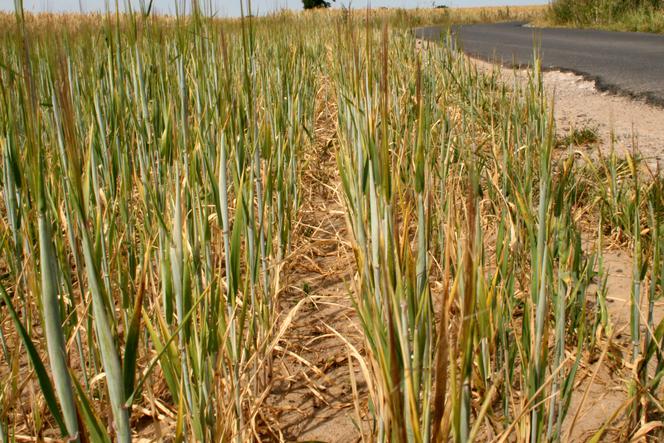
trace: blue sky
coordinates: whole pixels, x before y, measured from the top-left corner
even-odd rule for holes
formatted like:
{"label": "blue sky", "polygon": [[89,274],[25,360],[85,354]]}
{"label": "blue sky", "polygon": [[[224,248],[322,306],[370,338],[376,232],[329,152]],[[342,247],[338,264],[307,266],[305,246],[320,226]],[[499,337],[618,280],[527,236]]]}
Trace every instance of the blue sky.
{"label": "blue sky", "polygon": [[[380,7],[384,6],[410,8],[431,6],[433,1],[437,4],[445,4],[456,7],[471,6],[531,5],[548,3],[548,0],[370,0],[372,7]],[[23,0],[25,9],[33,11],[63,12],[68,11],[79,11],[81,7],[86,11],[104,11],[107,2],[114,8],[115,0]],[[259,13],[264,13],[284,8],[301,9],[302,0],[252,0],[252,8]],[[220,16],[238,16],[240,9],[240,0],[202,0],[206,4],[211,3]],[[153,8],[160,12],[171,13],[175,11],[174,3],[183,4],[183,0],[153,0]],[[353,7],[365,7],[368,0],[338,0],[333,4],[337,6],[342,4],[347,6],[350,2]],[[14,0],[0,0],[0,10],[12,11],[14,7]],[[131,0],[131,5],[137,9],[141,0]],[[117,0],[122,5],[128,0]],[[150,0],[142,0],[147,4]]]}

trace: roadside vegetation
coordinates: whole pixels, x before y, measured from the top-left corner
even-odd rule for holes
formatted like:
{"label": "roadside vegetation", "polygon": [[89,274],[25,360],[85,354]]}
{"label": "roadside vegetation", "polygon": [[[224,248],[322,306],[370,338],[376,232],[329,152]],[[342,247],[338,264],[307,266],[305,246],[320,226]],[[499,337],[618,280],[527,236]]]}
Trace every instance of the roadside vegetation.
{"label": "roadside vegetation", "polygon": [[[633,154],[623,158],[608,150],[592,156],[574,151],[574,139],[557,151],[555,124],[538,68],[525,83],[503,84],[498,74],[481,73],[449,40],[428,47],[415,40],[409,28],[419,18],[402,11],[317,11],[238,20],[213,20],[199,14],[165,19],[142,13],[91,17],[25,16],[20,11],[0,30],[0,215],[0,440],[129,441],[136,438],[174,437],[175,441],[285,441],[266,399],[274,389],[279,359],[314,288],[294,279],[308,263],[292,245],[308,241],[317,227],[305,226],[299,214],[309,195],[303,172],[317,167],[321,131],[333,134],[324,146],[336,163],[338,181],[324,184],[340,195],[350,245],[356,263],[346,287],[362,337],[360,348],[342,335],[338,323],[324,323],[323,336],[338,336],[347,344],[349,413],[365,441],[398,442],[456,441],[569,441],[599,370],[609,367],[621,374],[615,388],[625,392],[625,402],[592,431],[593,441],[661,436],[664,321],[659,313],[664,279],[664,182]],[[631,255],[629,330],[616,327],[610,314],[604,254],[608,247],[623,249]],[[308,381],[311,395],[321,399],[327,366],[312,368],[322,381]],[[292,288],[301,288],[301,299],[286,310],[281,300]],[[320,120],[322,106],[333,114]],[[58,37],[48,31],[60,23]]]}
{"label": "roadside vegetation", "polygon": [[552,24],[577,27],[588,27],[619,31],[632,31],[658,33],[664,33],[664,2],[660,0],[554,0],[550,6],[548,14],[549,20]]}
{"label": "roadside vegetation", "polygon": [[[546,6],[507,6],[505,7],[479,7],[457,8],[415,8],[411,9],[393,8],[379,8],[372,11],[371,18],[381,23],[387,22],[392,27],[403,29],[421,26],[434,25],[467,24],[518,21],[528,22],[542,17],[546,12]],[[345,15],[351,11],[343,9],[328,11],[333,15],[340,14]],[[356,14],[362,14],[358,10]]]}
{"label": "roadside vegetation", "polygon": [[556,142],[556,148],[565,148],[571,146],[592,146],[597,144],[600,140],[597,129],[592,127],[584,127],[571,129],[567,135],[558,138]]}

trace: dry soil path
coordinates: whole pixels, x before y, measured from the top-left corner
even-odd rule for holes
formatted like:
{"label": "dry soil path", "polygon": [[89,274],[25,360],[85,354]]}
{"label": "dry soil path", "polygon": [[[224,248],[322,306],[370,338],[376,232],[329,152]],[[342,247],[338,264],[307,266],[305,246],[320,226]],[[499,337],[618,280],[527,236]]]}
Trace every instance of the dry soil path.
{"label": "dry soil path", "polygon": [[[366,388],[356,360],[349,358],[348,343],[362,351],[363,337],[351,299],[352,287],[355,270],[355,260],[349,240],[341,185],[336,162],[336,109],[325,85],[319,94],[319,103],[314,131],[314,142],[306,159],[303,182],[302,206],[294,238],[294,257],[291,268],[285,271],[289,279],[289,288],[282,300],[282,312],[288,312],[305,297],[307,303],[301,307],[278,348],[274,368],[275,376],[273,388],[268,401],[272,411],[268,421],[272,431],[270,440],[295,441],[356,442],[361,440],[360,428],[366,429]],[[344,339],[339,338],[333,331],[338,332]]]}

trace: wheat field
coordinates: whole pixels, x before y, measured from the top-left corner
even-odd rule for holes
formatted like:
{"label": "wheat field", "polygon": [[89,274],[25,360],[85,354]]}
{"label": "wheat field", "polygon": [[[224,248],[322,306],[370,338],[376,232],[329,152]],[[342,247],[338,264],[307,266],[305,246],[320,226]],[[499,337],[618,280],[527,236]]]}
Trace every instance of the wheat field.
{"label": "wheat field", "polygon": [[[625,156],[599,148],[592,154],[576,149],[574,137],[559,138],[537,66],[525,82],[503,82],[498,74],[479,71],[450,38],[429,46],[415,40],[410,28],[422,24],[507,20],[540,14],[541,9],[441,10],[348,10],[285,13],[238,19],[214,19],[195,8],[192,14],[165,18],[144,13],[87,15],[9,14],[0,17],[0,339],[0,439],[4,441],[352,441],[411,442],[448,441],[656,441],[662,434],[662,305],[664,242],[664,181],[634,152]],[[619,249],[627,256],[628,324],[619,325],[613,315],[608,254]],[[585,435],[575,433],[599,384],[620,393],[620,403]]]}

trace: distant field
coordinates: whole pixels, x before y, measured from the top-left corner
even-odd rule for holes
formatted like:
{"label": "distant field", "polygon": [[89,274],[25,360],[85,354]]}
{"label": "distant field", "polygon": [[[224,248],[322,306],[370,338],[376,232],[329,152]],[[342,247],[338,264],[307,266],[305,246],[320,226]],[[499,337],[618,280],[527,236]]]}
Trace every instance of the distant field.
{"label": "distant field", "polygon": [[[455,23],[472,23],[506,21],[528,21],[538,19],[544,16],[547,11],[547,6],[543,5],[529,6],[442,8],[416,8],[412,9],[392,8],[380,8],[371,10],[371,20],[377,23],[387,22],[394,26],[402,27],[434,24]],[[103,15],[96,14],[65,14],[44,13],[40,14],[26,14],[26,25],[33,25],[37,28],[45,28],[49,22],[67,27],[71,29],[83,28],[87,26],[94,26]],[[294,12],[286,11],[263,17],[257,17],[256,20],[278,20],[287,16],[325,15],[329,17],[342,17],[347,14],[348,10],[335,8],[325,11],[303,12]],[[1,32],[10,33],[16,26],[13,13],[0,12],[0,22],[4,24]],[[365,16],[367,11],[359,7],[350,11],[357,18]],[[174,21],[174,17],[162,17],[158,20],[162,23]],[[239,22],[239,19],[223,19],[215,21],[227,23]]]}
{"label": "distant field", "polygon": [[[513,8],[321,11],[236,20],[212,20],[199,14],[170,18],[146,15],[2,15],[0,25],[0,441],[379,441],[383,442],[476,441],[568,441],[576,437],[623,441],[661,438],[663,354],[662,290],[664,283],[664,181],[641,160],[637,150],[619,157],[589,129],[558,138],[551,108],[538,71],[512,83],[496,72],[481,71],[449,41],[430,46],[414,40],[413,25],[531,19],[544,13],[542,6]],[[599,422],[586,423],[587,397],[609,390],[620,393]],[[618,295],[630,301],[618,315],[613,302]],[[621,286],[613,285],[617,262]]]}
{"label": "distant field", "polygon": [[543,24],[576,27],[586,27],[617,31],[664,33],[664,2],[660,0],[557,0],[551,3],[551,7],[544,17]]}

